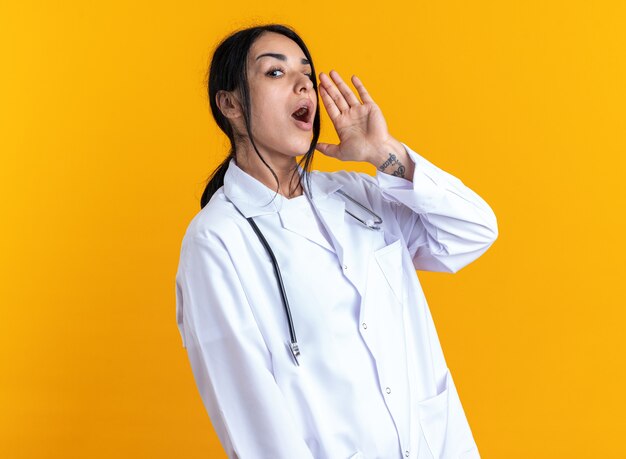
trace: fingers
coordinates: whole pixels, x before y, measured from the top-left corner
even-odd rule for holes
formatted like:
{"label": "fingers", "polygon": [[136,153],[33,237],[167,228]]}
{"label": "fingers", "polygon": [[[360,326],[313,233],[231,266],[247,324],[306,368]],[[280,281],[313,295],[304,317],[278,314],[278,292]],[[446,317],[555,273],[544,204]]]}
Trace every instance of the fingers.
{"label": "fingers", "polygon": [[[354,93],[335,70],[331,70],[330,75],[333,79],[332,81],[326,73],[320,73],[320,87],[322,96],[328,111],[330,106],[330,110],[338,115],[342,112],[348,111],[352,107],[360,106],[361,103]],[[328,97],[324,98],[324,90],[326,93]],[[331,112],[328,113],[332,116]]]}
{"label": "fingers", "polygon": [[349,106],[358,106],[362,104],[349,87],[335,70],[331,70],[330,75]]}
{"label": "fingers", "polygon": [[360,79],[355,75],[353,75],[352,78],[352,82],[355,87],[359,93],[360,97],[364,104],[365,103],[374,103],[373,99],[370,96],[364,85],[362,83]]}
{"label": "fingers", "polygon": [[[334,101],[323,85],[320,85],[319,88],[320,95],[328,113],[332,121],[339,116],[341,112],[336,105]],[[321,81],[321,75],[320,78]]]}

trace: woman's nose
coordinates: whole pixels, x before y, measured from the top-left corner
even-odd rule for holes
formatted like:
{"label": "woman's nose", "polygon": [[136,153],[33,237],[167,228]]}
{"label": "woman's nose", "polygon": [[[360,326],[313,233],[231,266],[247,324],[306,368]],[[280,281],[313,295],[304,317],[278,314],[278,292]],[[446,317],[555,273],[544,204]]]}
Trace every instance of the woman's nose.
{"label": "woman's nose", "polygon": [[313,83],[311,79],[308,75],[302,74],[297,83],[297,91],[301,93],[302,89],[306,89],[307,92],[312,90],[313,88]]}

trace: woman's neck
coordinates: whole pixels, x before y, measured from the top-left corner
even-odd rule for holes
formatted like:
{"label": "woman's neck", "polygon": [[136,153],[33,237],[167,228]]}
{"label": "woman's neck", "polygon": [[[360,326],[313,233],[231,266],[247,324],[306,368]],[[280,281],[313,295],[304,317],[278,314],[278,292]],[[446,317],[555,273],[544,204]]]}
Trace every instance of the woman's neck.
{"label": "woman's neck", "polygon": [[[277,176],[280,184],[281,185],[277,192],[287,199],[291,199],[302,195],[303,191],[297,170],[297,163],[295,157],[285,157],[285,161],[277,162],[266,158],[266,161]],[[268,168],[254,151],[253,155],[236,154],[235,162],[239,168],[265,185],[272,190],[276,190],[277,185],[276,180]],[[294,186],[294,182],[297,182],[297,187],[293,190]]]}

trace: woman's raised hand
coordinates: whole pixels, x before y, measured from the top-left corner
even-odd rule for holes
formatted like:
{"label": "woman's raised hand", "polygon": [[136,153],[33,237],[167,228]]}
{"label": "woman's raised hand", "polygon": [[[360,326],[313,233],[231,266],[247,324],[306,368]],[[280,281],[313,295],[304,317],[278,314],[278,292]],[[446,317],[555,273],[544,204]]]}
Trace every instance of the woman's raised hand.
{"label": "woman's raised hand", "polygon": [[322,101],[339,137],[340,141],[338,145],[318,142],[316,149],[326,155],[345,161],[363,161],[372,162],[376,160],[381,149],[390,142],[395,141],[389,133],[385,119],[380,109],[371,97],[358,77],[352,75],[352,83],[358,92],[363,104],[335,70],[330,70],[330,76],[324,73],[319,73],[319,91]]}

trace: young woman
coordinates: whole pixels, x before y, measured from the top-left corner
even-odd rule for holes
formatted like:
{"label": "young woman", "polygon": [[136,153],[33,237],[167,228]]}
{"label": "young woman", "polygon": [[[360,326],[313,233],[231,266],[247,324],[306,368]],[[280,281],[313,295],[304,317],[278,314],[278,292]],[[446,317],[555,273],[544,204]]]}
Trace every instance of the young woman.
{"label": "young woman", "polygon": [[[277,24],[240,30],[220,42],[213,55],[207,84],[213,117],[232,143],[230,153],[212,176],[201,199],[202,210],[192,219],[183,238],[176,280],[177,322],[201,397],[220,440],[230,459],[479,458],[479,454],[441,348],[433,321],[415,270],[456,272],[483,254],[497,238],[497,219],[487,203],[455,177],[437,167],[389,134],[383,114],[356,75],[351,78],[361,100],[335,71],[319,74],[319,87],[311,56],[301,38],[291,29]],[[345,161],[367,161],[377,168],[376,176],[346,171],[328,173],[310,170],[314,151]],[[320,125],[319,96],[341,140],[338,145],[318,143]]]}

